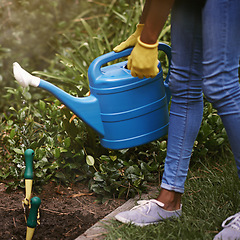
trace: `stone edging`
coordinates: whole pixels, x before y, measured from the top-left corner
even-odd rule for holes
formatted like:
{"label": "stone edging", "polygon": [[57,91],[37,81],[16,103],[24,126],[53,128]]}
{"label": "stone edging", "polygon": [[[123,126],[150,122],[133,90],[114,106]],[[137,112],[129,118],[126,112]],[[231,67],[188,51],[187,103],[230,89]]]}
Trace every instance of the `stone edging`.
{"label": "stone edging", "polygon": [[[99,240],[104,239],[104,233],[106,233],[106,229],[104,227],[105,224],[108,224],[107,220],[108,221],[114,218],[114,216],[120,212],[125,211],[130,209],[136,205],[136,201],[140,200],[139,197],[139,196],[134,197],[136,198],[130,199],[121,206],[116,209],[112,212],[106,216],[87,230],[81,235],[74,240]],[[150,196],[155,196],[158,191],[156,187],[152,187],[149,193],[147,194],[143,194],[141,197],[141,199],[147,199],[154,198]]]}

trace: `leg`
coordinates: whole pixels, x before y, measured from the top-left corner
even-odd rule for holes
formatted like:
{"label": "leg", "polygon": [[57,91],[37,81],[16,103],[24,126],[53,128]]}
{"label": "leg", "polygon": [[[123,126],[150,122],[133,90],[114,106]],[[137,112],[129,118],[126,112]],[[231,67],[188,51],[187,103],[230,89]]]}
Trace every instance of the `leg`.
{"label": "leg", "polygon": [[240,1],[238,0],[208,0],[203,12],[203,31],[204,35],[203,44],[203,72],[204,76],[203,81],[203,90],[206,97],[218,111],[227,132],[232,149],[237,165],[239,177],[240,177],[240,150],[239,146],[240,140],[240,89],[238,71],[239,66],[240,48]]}
{"label": "leg", "polygon": [[[239,30],[240,24],[240,0],[208,0],[203,11],[203,79],[203,90],[207,98],[218,111],[227,132],[233,153],[237,164],[238,174],[240,178],[240,150],[239,146],[240,138],[240,91],[238,71],[240,51],[240,34]],[[238,213],[224,221],[222,225],[224,228],[220,233],[215,236],[214,240],[221,239],[223,240],[240,239],[240,213]]]}
{"label": "leg", "polygon": [[170,114],[167,155],[165,162],[164,174],[161,187],[162,189],[157,199],[165,204],[165,208],[170,210],[179,208],[181,198],[180,194],[184,192],[184,183],[186,179],[190,159],[193,145],[201,124],[203,110],[202,87],[202,13],[202,6],[200,6],[194,1],[177,1],[172,11],[172,62],[170,79],[169,84],[172,95],[172,100]]}
{"label": "leg", "polygon": [[178,217],[181,215],[181,195],[184,190],[184,184],[187,174],[190,157],[194,141],[197,135],[201,123],[203,107],[202,98],[202,66],[201,62],[202,58],[202,41],[201,18],[201,9],[195,1],[190,0],[177,0],[172,13],[172,55],[171,72],[169,84],[172,94],[172,102],[170,114],[170,119],[168,139],[168,151],[166,160],[161,192],[157,199],[153,199],[146,201],[140,202],[138,206],[129,211],[123,212],[115,216],[119,221],[126,223],[131,222],[136,225],[142,226],[158,222],[167,218]]}
{"label": "leg", "polygon": [[172,12],[172,58],[171,75],[169,83],[172,94],[172,102],[170,114],[170,119],[168,141],[168,151],[166,161],[161,193],[158,198],[140,202],[139,206],[135,207],[131,210],[120,213],[115,216],[119,221],[126,223],[130,222],[136,225],[141,226],[159,222],[167,218],[178,217],[181,215],[181,195],[184,190],[184,182],[186,178],[191,153],[194,141],[197,135],[201,123],[203,107],[202,96],[202,63],[201,65],[202,52],[201,7],[195,1],[189,0],[176,0],[176,4]]}

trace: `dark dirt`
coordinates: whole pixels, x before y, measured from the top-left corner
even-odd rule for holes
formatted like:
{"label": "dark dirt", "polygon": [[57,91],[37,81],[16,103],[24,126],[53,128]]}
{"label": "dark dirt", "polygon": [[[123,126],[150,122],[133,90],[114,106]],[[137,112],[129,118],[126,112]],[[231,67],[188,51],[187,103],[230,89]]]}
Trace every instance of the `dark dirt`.
{"label": "dark dirt", "polygon": [[[97,198],[94,194],[89,192],[87,186],[79,184],[69,187],[55,186],[53,182],[44,187],[42,193],[37,195],[41,200],[40,210],[41,220],[41,224],[36,227],[33,240],[62,240],[60,239],[72,240],[76,238],[105,216],[124,203],[124,200],[116,199],[110,199],[103,204],[97,203]],[[22,206],[22,201],[24,198],[24,192],[20,190],[14,191],[10,193],[5,193],[5,188],[3,183],[0,183],[0,240],[26,240],[26,229],[27,229]]]}

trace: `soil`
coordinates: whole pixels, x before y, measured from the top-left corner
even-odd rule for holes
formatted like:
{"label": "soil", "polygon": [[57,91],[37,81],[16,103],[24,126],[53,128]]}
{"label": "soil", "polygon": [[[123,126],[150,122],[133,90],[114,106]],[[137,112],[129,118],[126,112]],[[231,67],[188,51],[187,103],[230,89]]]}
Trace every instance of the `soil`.
{"label": "soil", "polygon": [[[34,233],[33,240],[56,240],[54,239],[61,240],[62,239],[71,240],[75,239],[98,221],[118,207],[123,204],[126,200],[116,199],[110,199],[103,204],[97,203],[97,196],[89,192],[87,185],[79,184],[69,187],[57,186],[52,183],[50,183],[44,187],[42,192],[37,195],[41,200],[40,210],[41,222],[36,228]],[[22,201],[24,198],[24,192],[21,190],[14,191],[10,193],[6,193],[4,184],[0,182],[0,240],[26,240],[26,230],[27,228],[24,216],[24,212],[22,206]]]}

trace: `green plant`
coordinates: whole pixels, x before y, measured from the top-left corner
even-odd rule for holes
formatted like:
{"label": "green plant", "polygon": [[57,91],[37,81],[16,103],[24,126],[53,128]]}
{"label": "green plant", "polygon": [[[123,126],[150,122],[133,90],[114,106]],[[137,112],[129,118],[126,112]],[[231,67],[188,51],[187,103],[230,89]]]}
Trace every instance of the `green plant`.
{"label": "green plant", "polygon": [[166,150],[166,141],[162,139],[162,141],[156,141],[137,148],[128,149],[116,151],[109,151],[108,155],[102,155],[96,159],[96,164],[94,158],[91,158],[91,162],[88,162],[89,165],[95,166],[95,173],[93,178],[90,182],[90,189],[102,196],[109,197],[114,194],[116,198],[124,196],[127,198],[132,197],[138,194],[140,195],[147,190],[147,184],[154,182],[160,183],[161,174],[163,169],[163,159],[165,158]]}
{"label": "green plant", "polygon": [[[128,198],[145,191],[147,183],[154,182],[160,183],[166,151],[166,145],[167,137],[139,147],[118,151],[112,151],[102,148],[96,134],[71,112],[58,101],[47,93],[33,88],[24,90],[19,87],[15,90],[9,84],[4,95],[2,106],[3,111],[0,115],[0,152],[2,159],[0,163],[1,168],[0,173],[2,179],[8,183],[11,188],[23,186],[24,161],[23,156],[24,150],[31,147],[35,152],[35,186],[39,187],[44,183],[50,180],[65,184],[88,179],[90,189],[98,194],[102,198],[106,196],[124,197]],[[11,66],[12,62],[20,59],[24,67],[28,66],[28,71],[35,69],[45,69],[42,71],[35,71],[34,73],[56,84],[74,96],[83,97],[89,94],[87,72],[89,64],[97,57],[112,50],[115,46],[125,39],[134,31],[143,7],[143,1],[107,0],[101,2],[93,1],[84,1],[84,10],[79,14],[77,2],[73,3],[64,1],[43,1],[39,3],[31,3],[23,0],[11,6],[10,12],[17,11],[17,5],[21,11],[11,18],[0,7],[0,14],[8,19],[11,27],[15,30],[16,34],[13,39],[16,47],[4,45],[0,50],[5,52],[6,56],[0,55],[0,67]],[[216,154],[216,149],[222,153],[229,149],[225,129],[211,104],[205,101],[203,123],[193,149],[192,160],[193,164]],[[43,40],[34,30],[31,24],[36,25],[44,17],[44,32],[42,27],[39,35],[44,35],[45,31],[54,33],[45,40],[51,47],[51,51],[47,50],[41,44]],[[170,45],[170,17],[159,39]],[[166,76],[168,69],[168,61],[164,53],[160,52],[159,57],[161,61],[164,75]],[[30,18],[27,26],[18,25],[16,19],[20,19],[23,13]],[[34,55],[28,56],[29,48],[28,41],[35,45],[39,45]],[[8,52],[18,49],[20,53],[14,52],[10,62],[5,63],[5,57],[9,57]],[[29,29],[30,34],[28,39],[23,38],[25,31],[22,29]],[[41,12],[34,8],[35,4],[39,4]],[[7,69],[8,77],[3,75],[3,79],[12,78]],[[10,25],[0,25],[6,30]],[[52,53],[58,51],[57,55],[53,57]],[[24,43],[16,41],[24,39]],[[3,39],[10,39],[3,35]],[[51,23],[47,30],[49,20]]]}
{"label": "green plant", "polygon": [[[50,180],[60,183],[66,183],[87,179],[88,171],[85,161],[84,145],[86,140],[85,131],[85,126],[80,120],[74,119],[70,121],[66,118],[73,115],[66,109],[60,109],[60,104],[58,100],[51,102],[40,100],[31,105],[31,94],[27,91],[20,88],[16,89],[8,88],[8,94],[14,96],[16,101],[24,97],[23,104],[20,109],[13,107],[8,108],[11,114],[4,114],[4,118],[1,119],[1,133],[0,137],[1,145],[0,151],[5,161],[1,161],[0,164],[2,167],[1,175],[3,179],[11,177],[14,181],[7,184],[11,187],[23,186],[23,172],[25,168],[23,154],[26,149],[31,147],[35,152],[34,164],[35,182],[35,186],[40,186]],[[76,151],[81,145],[83,150]]]}

